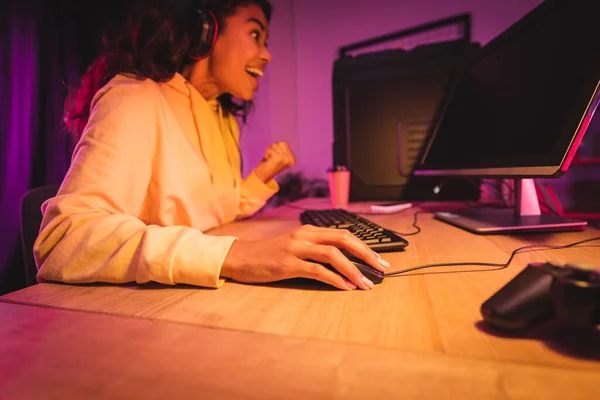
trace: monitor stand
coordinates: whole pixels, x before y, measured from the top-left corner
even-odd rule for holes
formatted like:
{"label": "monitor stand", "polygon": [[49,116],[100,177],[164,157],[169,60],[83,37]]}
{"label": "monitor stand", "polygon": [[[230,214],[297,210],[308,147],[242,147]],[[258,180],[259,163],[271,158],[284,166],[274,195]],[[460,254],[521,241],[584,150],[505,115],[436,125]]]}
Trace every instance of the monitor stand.
{"label": "monitor stand", "polygon": [[440,220],[477,234],[495,234],[516,233],[582,230],[587,225],[586,221],[575,220],[551,214],[541,214],[540,207],[533,179],[515,179],[514,192],[514,207],[502,208],[502,209],[486,207],[447,212],[435,212],[435,217]]}

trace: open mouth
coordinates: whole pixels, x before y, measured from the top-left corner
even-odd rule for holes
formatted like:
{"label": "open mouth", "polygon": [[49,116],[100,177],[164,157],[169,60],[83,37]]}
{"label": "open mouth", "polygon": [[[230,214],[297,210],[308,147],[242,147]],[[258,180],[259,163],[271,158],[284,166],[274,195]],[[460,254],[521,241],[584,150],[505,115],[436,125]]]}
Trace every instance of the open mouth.
{"label": "open mouth", "polygon": [[247,73],[255,78],[262,77],[263,75],[263,71],[257,68],[249,67],[245,69]]}

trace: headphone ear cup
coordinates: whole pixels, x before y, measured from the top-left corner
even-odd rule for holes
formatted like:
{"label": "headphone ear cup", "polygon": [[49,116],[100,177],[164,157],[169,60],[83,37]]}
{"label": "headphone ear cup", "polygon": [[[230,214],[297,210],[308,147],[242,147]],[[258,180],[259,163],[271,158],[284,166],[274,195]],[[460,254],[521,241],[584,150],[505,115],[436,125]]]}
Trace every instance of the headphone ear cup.
{"label": "headphone ear cup", "polygon": [[218,32],[218,24],[215,15],[209,10],[196,10],[197,16],[196,31],[193,33],[192,42],[188,51],[188,56],[193,59],[198,60],[202,59],[208,56],[214,47]]}

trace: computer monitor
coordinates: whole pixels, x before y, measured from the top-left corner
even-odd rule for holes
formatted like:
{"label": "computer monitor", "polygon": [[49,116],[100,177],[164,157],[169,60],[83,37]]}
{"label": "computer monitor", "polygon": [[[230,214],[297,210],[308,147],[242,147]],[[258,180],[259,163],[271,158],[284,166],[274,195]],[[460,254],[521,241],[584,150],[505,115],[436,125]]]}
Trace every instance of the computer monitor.
{"label": "computer monitor", "polygon": [[600,2],[583,0],[546,0],[482,48],[457,77],[437,113],[436,121],[414,171],[414,175],[433,176],[467,176],[481,178],[515,178],[515,210],[472,209],[461,212],[437,212],[436,218],[476,233],[497,233],[526,231],[583,229],[587,222],[541,213],[532,178],[560,177],[567,170],[599,102],[600,64],[600,39],[596,27],[600,12]]}

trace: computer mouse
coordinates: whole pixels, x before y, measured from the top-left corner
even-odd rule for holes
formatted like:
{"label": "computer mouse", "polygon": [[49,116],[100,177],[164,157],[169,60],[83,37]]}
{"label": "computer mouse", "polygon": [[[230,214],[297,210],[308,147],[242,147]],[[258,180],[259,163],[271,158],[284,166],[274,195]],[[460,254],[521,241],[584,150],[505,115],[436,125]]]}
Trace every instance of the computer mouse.
{"label": "computer mouse", "polygon": [[384,278],[384,274],[380,271],[365,263],[361,260],[354,260],[350,260],[363,274],[363,275],[373,282],[374,284],[378,284],[382,282]]}
{"label": "computer mouse", "polygon": [[[344,254],[361,272],[361,273],[375,284],[378,284],[382,282],[384,278],[384,273],[374,268],[366,263],[362,260],[350,254],[344,253]],[[327,268],[335,272],[339,273],[334,267],[329,264],[321,263],[323,265]]]}

